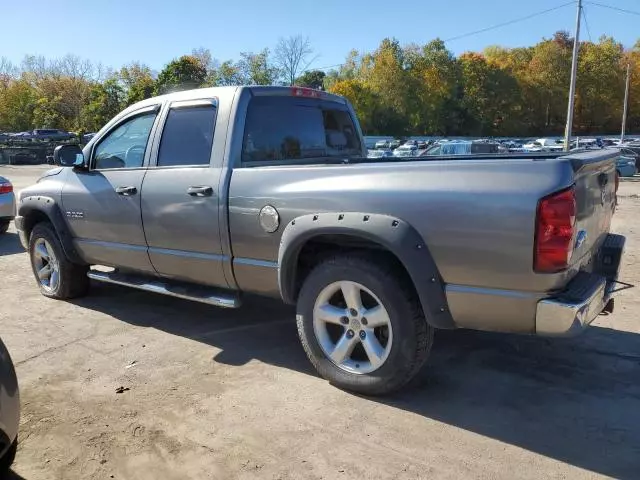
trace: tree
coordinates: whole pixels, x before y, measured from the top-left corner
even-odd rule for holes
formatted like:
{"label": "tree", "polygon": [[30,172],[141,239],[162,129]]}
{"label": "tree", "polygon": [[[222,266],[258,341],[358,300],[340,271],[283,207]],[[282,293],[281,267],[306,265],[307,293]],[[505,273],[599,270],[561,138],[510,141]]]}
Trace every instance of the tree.
{"label": "tree", "polygon": [[275,61],[282,74],[284,82],[288,85],[294,85],[296,79],[317,57],[313,56],[314,52],[308,37],[304,37],[301,35],[297,35],[286,38],[280,38],[275,50]]}
{"label": "tree", "polygon": [[0,131],[21,131],[33,128],[33,111],[37,96],[34,87],[24,78],[11,80],[5,88],[0,88]]}
{"label": "tree", "polygon": [[268,49],[265,49],[256,54],[249,52],[241,52],[241,58],[236,65],[239,80],[241,85],[272,85],[276,83],[279,73],[278,68],[272,65]]}
{"label": "tree", "polygon": [[217,69],[219,62],[213,58],[209,49],[202,47],[192,50],[192,56],[198,59],[205,68],[207,72],[206,78],[204,82],[204,86],[215,86],[216,84]]}
{"label": "tree", "polygon": [[199,59],[191,55],[185,55],[177,59],[172,61],[159,73],[156,85],[156,93],[161,94],[173,91],[192,89],[202,86],[207,77],[207,72],[206,68]]}
{"label": "tree", "polygon": [[146,65],[135,62],[127,66],[123,66],[118,73],[118,77],[123,85],[125,93],[125,104],[127,106],[150,97],[154,95],[155,87],[155,81],[152,75],[151,69]]}
{"label": "tree", "polygon": [[227,86],[242,85],[243,81],[242,74],[238,65],[231,61],[226,61],[221,64],[216,73],[215,84],[221,86]]}
{"label": "tree", "polygon": [[117,78],[111,78],[102,83],[97,83],[92,86],[89,101],[84,110],[85,120],[84,127],[90,131],[97,131],[118,113],[122,110],[125,100],[125,93]]}
{"label": "tree", "polygon": [[324,80],[326,76],[325,72],[318,70],[312,70],[310,71],[306,71],[295,80],[295,84],[304,87],[312,88],[317,89],[323,89],[324,84]]}

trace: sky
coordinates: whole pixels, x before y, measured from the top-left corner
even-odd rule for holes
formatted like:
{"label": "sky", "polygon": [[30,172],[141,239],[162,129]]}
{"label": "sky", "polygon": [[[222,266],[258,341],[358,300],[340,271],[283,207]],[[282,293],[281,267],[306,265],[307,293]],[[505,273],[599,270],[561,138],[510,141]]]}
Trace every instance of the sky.
{"label": "sky", "polygon": [[[133,61],[140,61],[159,71],[168,62],[199,47],[209,48],[213,57],[221,61],[238,58],[240,52],[257,52],[266,47],[273,49],[279,38],[299,34],[308,37],[317,55],[311,67],[322,68],[342,63],[350,49],[373,51],[384,37],[395,37],[403,44],[414,43],[423,44],[437,37],[446,40],[565,4],[568,0],[396,0],[327,0],[312,2],[301,0],[116,0],[102,1],[88,0],[28,1],[0,0],[1,23],[0,54],[17,64],[27,53],[54,58],[71,53],[115,69]],[[513,47],[531,45],[559,30],[574,31],[576,7],[572,4],[524,21],[446,42],[448,48],[456,54],[481,50],[490,45]],[[584,4],[589,33],[583,23],[581,38],[597,40],[603,34],[610,35],[630,48],[640,37],[640,16],[599,7],[586,0]],[[593,0],[599,3],[640,13],[640,0]]]}

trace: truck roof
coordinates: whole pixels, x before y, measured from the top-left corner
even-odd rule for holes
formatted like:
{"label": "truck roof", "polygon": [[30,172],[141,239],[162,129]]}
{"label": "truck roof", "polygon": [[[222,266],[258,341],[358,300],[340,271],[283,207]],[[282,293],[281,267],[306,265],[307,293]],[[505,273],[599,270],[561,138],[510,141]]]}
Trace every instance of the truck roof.
{"label": "truck roof", "polygon": [[346,100],[343,97],[326,92],[302,87],[276,86],[223,86],[217,87],[200,88],[170,93],[149,98],[136,103],[130,106],[121,113],[132,111],[148,106],[157,104],[159,100],[163,102],[167,101],[190,100],[200,99],[210,97],[216,97],[223,101],[230,101],[235,94],[244,90],[249,91],[254,95],[293,96],[298,95],[308,97],[314,97],[346,104]]}

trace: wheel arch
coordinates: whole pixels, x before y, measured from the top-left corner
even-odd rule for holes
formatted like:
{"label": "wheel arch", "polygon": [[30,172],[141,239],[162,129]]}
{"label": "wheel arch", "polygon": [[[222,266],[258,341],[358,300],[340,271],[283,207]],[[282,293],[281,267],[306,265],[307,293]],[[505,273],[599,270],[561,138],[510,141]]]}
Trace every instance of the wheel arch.
{"label": "wheel arch", "polygon": [[52,224],[55,231],[59,238],[66,256],[71,262],[82,265],[86,264],[79,255],[73,243],[71,234],[60,207],[53,198],[46,196],[30,196],[22,199],[18,209],[18,215],[16,218],[17,227],[20,232],[21,240],[25,249],[28,244],[30,235],[35,225],[41,222],[48,222]]}
{"label": "wheel arch", "polygon": [[451,329],[455,327],[447,305],[443,282],[429,249],[422,237],[410,224],[399,218],[386,215],[357,212],[308,214],[298,217],[290,222],[284,229],[280,243],[278,263],[278,279],[281,296],[285,303],[292,304],[296,302],[300,287],[310,268],[300,261],[306,258],[302,254],[310,245],[319,244],[327,246],[330,251],[342,251],[346,248],[352,251],[371,250],[383,252],[395,261],[406,273],[416,292],[428,323],[437,328]]}

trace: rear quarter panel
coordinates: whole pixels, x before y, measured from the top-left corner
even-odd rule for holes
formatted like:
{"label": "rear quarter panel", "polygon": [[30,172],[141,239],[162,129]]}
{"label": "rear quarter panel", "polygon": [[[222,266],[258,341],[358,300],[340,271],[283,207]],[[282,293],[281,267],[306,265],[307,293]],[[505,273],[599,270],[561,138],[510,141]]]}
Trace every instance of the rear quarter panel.
{"label": "rear quarter panel", "polygon": [[[561,160],[475,160],[337,165],[236,168],[231,175],[229,194],[229,215],[231,243],[235,260],[245,266],[257,261],[264,268],[277,262],[280,238],[283,227],[299,215],[329,211],[354,211],[394,215],[410,223],[424,238],[446,283],[452,285],[530,292],[536,297],[563,284],[565,274],[535,275],[532,270],[536,207],[540,197],[572,184],[571,166]],[[270,234],[261,229],[258,219],[259,210],[266,205],[273,205],[281,216],[281,226],[277,232]],[[237,275],[239,286],[256,288],[247,268],[246,275]]]}

